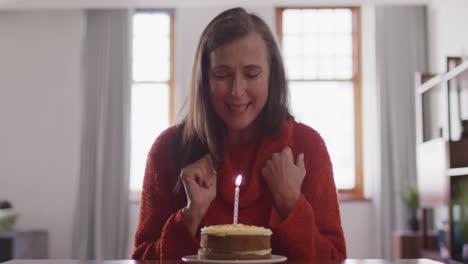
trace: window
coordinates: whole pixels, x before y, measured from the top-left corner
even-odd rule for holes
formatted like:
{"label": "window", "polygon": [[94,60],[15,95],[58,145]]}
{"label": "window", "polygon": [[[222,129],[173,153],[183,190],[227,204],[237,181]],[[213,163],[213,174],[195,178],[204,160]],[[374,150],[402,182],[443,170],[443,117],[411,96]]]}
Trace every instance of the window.
{"label": "window", "polygon": [[133,79],[131,91],[131,150],[130,173],[130,188],[132,195],[138,196],[142,187],[147,156],[148,152],[156,137],[171,124],[173,117],[173,24],[173,17],[169,12],[157,11],[137,11],[133,17],[133,69],[132,73]]}
{"label": "window", "polygon": [[325,140],[332,160],[336,186],[339,190],[341,199],[355,199],[362,198],[361,124],[360,90],[359,19],[359,8],[278,8],[277,13],[277,19],[278,33],[282,48],[290,90],[291,108],[293,114],[298,120],[317,130]]}

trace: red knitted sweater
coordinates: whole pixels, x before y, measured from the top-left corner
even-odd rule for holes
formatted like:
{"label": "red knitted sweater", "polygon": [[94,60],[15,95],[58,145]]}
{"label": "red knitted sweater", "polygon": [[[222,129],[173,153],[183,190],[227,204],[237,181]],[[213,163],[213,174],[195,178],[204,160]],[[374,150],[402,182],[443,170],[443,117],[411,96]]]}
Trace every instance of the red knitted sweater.
{"label": "red knitted sweater", "polygon": [[[272,229],[272,246],[273,254],[285,255],[292,259],[346,259],[346,251],[344,237],[341,225],[337,194],[334,182],[331,162],[323,140],[315,130],[289,119],[283,127],[279,138],[266,137],[256,144],[248,144],[232,148],[225,148],[223,166],[217,170],[217,196],[208,210],[200,226],[233,223],[234,179],[240,171],[244,177],[244,181],[240,188],[239,223],[262,226]],[[176,129],[172,127],[163,132],[155,142],[149,154],[143,187],[138,229],[135,235],[135,247],[132,257],[136,259],[179,259],[183,256],[196,254],[199,247],[199,234],[194,238],[186,225],[180,209],[180,201],[184,197],[175,197],[172,192],[174,179],[178,177],[172,157],[172,142]],[[304,153],[305,165],[307,173],[303,182],[301,197],[285,219],[281,218],[274,208],[271,195],[261,173],[261,169],[273,153],[280,151],[287,146],[291,146],[295,158],[300,153]]]}

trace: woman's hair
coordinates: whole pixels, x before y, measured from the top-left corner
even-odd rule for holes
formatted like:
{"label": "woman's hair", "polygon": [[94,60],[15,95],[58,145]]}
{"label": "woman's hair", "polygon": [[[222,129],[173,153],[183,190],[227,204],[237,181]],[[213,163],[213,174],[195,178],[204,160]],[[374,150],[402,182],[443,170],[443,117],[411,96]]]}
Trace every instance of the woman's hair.
{"label": "woman's hair", "polygon": [[250,33],[257,33],[264,41],[266,45],[270,70],[269,78],[268,97],[265,105],[256,120],[262,133],[273,133],[278,130],[285,119],[289,116],[288,103],[288,87],[281,55],[276,41],[272,33],[264,21],[256,15],[247,13],[243,8],[233,8],[223,12],[214,18],[203,31],[197,48],[193,66],[189,100],[188,105],[188,112],[178,128],[181,141],[175,151],[178,173],[185,166],[201,158],[204,154],[209,153],[217,166],[222,162],[222,148],[224,128],[224,123],[215,111],[210,101],[209,77],[210,61],[211,52],[224,45],[242,39]]}

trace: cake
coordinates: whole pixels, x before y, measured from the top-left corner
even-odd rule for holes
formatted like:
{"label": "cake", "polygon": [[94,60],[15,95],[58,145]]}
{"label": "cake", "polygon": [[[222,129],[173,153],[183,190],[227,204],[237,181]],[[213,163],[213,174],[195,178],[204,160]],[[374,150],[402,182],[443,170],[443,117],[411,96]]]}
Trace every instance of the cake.
{"label": "cake", "polygon": [[233,225],[217,225],[205,227],[201,229],[201,235],[200,248],[198,252],[198,259],[241,260],[266,259],[271,258],[271,247],[270,238],[272,234],[272,230],[261,227],[239,224]]}

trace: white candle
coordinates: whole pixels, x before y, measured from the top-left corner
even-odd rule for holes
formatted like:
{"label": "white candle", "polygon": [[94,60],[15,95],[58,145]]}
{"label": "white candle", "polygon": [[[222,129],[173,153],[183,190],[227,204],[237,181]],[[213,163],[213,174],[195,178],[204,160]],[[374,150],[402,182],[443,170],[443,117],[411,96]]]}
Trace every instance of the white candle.
{"label": "white candle", "polygon": [[239,187],[242,181],[242,176],[240,175],[238,175],[235,182],[236,186],[235,191],[234,208],[234,216],[233,223],[236,224],[238,223],[238,216],[239,198]]}

